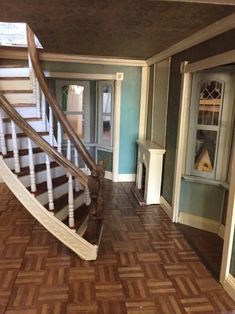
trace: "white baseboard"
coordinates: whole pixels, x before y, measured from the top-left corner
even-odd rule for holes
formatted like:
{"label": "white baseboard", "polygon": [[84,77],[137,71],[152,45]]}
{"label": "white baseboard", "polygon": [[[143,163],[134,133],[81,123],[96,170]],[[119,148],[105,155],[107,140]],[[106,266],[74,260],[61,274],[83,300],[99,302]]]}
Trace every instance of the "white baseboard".
{"label": "white baseboard", "polygon": [[1,176],[0,177],[0,183],[4,183],[4,182]]}
{"label": "white baseboard", "polygon": [[136,174],[119,174],[118,177],[118,182],[135,182]]}
{"label": "white baseboard", "polygon": [[190,214],[180,211],[179,217],[179,221],[177,222],[187,225],[200,229],[207,231],[212,232],[217,234],[219,230],[220,224],[220,222],[206,218],[203,218],[203,217]]}
{"label": "white baseboard", "polygon": [[235,280],[233,276],[229,274],[225,279],[224,284],[223,282],[223,286],[226,291],[235,302]]}
{"label": "white baseboard", "polygon": [[113,178],[113,173],[108,171],[105,171],[105,177],[103,178],[110,180],[114,179]]}
{"label": "white baseboard", "polygon": [[173,211],[172,207],[162,195],[160,198],[160,205],[165,212],[169,217],[172,221],[173,217]]}
{"label": "white baseboard", "polygon": [[218,236],[222,239],[224,239],[225,230],[225,226],[222,224],[220,224],[218,232]]}

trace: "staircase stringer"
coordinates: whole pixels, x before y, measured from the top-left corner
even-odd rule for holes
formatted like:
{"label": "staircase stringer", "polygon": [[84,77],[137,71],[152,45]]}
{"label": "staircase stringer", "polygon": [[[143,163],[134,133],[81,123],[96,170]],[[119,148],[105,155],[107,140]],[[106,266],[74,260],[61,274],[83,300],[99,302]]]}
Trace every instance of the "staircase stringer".
{"label": "staircase stringer", "polygon": [[13,193],[30,213],[52,234],[59,240],[63,243],[73,251],[81,258],[85,260],[96,260],[97,257],[98,247],[97,245],[93,245],[80,236],[56,218],[53,213],[50,212],[41,205],[37,200],[25,187],[20,181],[17,177],[8,167],[5,163],[2,156],[0,156],[0,163],[1,175],[3,179]]}

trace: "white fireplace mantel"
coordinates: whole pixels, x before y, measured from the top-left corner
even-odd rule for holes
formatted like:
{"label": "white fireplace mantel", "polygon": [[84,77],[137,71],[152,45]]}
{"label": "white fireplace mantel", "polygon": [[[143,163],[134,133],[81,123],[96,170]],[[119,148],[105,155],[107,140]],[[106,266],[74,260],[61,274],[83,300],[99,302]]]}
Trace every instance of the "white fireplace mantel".
{"label": "white fireplace mantel", "polygon": [[147,205],[152,204],[159,204],[160,202],[161,181],[162,177],[162,172],[163,156],[166,150],[159,145],[151,141],[145,140],[138,140],[138,160],[136,182],[138,190],[142,188],[141,186],[143,171],[143,165],[145,166],[146,170],[145,182],[144,197]]}

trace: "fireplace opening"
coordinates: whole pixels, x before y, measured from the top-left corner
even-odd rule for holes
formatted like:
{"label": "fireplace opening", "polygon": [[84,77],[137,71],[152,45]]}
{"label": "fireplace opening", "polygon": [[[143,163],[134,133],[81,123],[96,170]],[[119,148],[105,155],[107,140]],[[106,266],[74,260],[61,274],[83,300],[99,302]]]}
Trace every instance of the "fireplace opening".
{"label": "fireplace opening", "polygon": [[145,190],[146,174],[146,168],[143,162],[142,164],[142,174],[141,183],[141,187],[140,192],[144,199]]}

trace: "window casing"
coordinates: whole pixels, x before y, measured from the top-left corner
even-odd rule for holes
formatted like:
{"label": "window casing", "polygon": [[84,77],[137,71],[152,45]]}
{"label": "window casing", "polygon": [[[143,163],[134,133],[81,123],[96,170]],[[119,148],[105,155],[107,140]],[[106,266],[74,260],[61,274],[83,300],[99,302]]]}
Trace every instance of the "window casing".
{"label": "window casing", "polygon": [[233,109],[233,95],[234,93],[232,85],[233,77],[229,74],[215,74],[198,73],[193,76],[190,110],[189,115],[189,126],[187,152],[186,165],[186,174],[196,176],[213,180],[228,181],[228,163],[230,151],[231,136]]}

